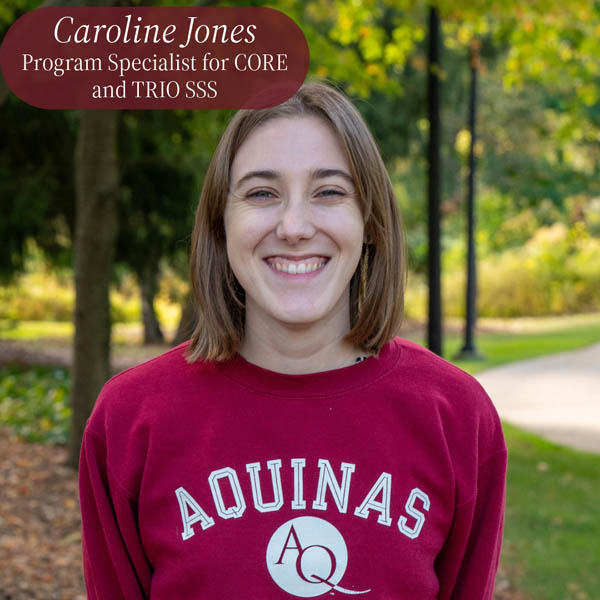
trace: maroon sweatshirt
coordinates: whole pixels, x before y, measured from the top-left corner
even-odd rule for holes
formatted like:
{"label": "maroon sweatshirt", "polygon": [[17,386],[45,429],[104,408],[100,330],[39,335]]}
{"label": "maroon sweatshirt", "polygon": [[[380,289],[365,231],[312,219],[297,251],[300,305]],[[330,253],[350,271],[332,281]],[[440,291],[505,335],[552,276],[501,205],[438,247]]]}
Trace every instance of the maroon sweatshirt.
{"label": "maroon sweatshirt", "polygon": [[380,355],[345,368],[303,375],[278,374],[251,364],[238,355],[228,363],[185,362],[183,344],[154,359],[116,375],[104,386],[86,428],[81,455],[80,474],[84,569],[89,600],[273,599],[359,596],[375,599],[416,600],[491,600],[501,544],[504,506],[506,451],[498,415],[485,392],[473,378],[416,344],[397,338],[382,347]]}

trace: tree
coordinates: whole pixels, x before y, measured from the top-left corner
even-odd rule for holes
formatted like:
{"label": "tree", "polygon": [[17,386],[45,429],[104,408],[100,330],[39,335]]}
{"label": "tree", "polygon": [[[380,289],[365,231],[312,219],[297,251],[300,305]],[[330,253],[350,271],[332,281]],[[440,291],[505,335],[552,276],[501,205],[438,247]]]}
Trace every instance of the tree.
{"label": "tree", "polygon": [[144,343],[156,343],[164,340],[153,306],[154,298],[157,292],[159,276],[159,266],[162,260],[177,264],[174,258],[176,254],[187,250],[186,242],[193,223],[193,200],[196,183],[194,171],[186,159],[190,152],[190,137],[185,128],[187,114],[183,111],[133,111],[124,116],[120,142],[123,192],[120,197],[119,208],[122,226],[118,235],[116,260],[136,272],[140,290],[144,331]]}
{"label": "tree", "polygon": [[[25,104],[13,96],[9,96],[0,109],[0,129],[2,133],[2,142],[0,146],[0,196],[2,200],[2,218],[0,222],[0,278],[4,281],[9,281],[24,268],[24,259],[28,239],[33,238],[51,262],[57,266],[66,266],[71,264],[71,241],[75,218],[74,203],[73,160],[73,147],[76,135],[76,122],[66,113],[55,111],[43,111]],[[54,145],[39,142],[40,140],[52,140]]]}
{"label": "tree", "polygon": [[111,277],[118,224],[117,217],[117,198],[119,191],[119,180],[117,146],[118,111],[82,111],[78,131],[75,155],[76,206],[75,259],[74,265],[76,298],[75,311],[75,333],[73,353],[71,454],[70,462],[75,468],[78,463],[81,441],[86,422],[102,386],[109,377],[110,325],[109,283]]}

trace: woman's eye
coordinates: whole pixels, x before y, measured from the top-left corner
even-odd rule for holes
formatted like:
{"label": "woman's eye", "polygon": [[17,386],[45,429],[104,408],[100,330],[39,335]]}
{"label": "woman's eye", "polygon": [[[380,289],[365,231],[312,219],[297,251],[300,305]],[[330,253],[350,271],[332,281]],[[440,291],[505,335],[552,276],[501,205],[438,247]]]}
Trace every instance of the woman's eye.
{"label": "woman's eye", "polygon": [[320,192],[319,191],[319,195],[326,196],[341,196],[345,195],[341,191],[333,189],[327,189]]}
{"label": "woman's eye", "polygon": [[247,197],[256,198],[269,198],[273,197],[273,195],[270,191],[266,190],[258,190],[247,194]]}

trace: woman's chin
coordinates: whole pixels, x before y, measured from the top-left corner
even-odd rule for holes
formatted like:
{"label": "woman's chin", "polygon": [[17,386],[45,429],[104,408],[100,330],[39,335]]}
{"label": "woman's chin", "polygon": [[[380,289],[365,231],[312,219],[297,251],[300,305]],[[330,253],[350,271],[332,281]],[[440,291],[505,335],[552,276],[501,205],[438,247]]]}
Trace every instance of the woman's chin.
{"label": "woman's chin", "polygon": [[297,327],[308,326],[320,321],[323,317],[323,311],[319,311],[312,309],[301,308],[295,309],[288,309],[276,312],[272,315],[276,320],[284,325]]}

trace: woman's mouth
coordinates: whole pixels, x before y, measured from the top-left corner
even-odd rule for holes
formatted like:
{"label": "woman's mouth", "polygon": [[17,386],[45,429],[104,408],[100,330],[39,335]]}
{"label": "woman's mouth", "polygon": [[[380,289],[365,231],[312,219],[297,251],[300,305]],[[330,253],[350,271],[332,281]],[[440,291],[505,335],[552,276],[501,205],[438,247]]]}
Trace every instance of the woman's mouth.
{"label": "woman's mouth", "polygon": [[299,260],[295,260],[283,257],[274,256],[265,259],[267,263],[273,270],[292,275],[298,275],[312,273],[320,270],[326,265],[329,260],[329,257],[315,256]]}

